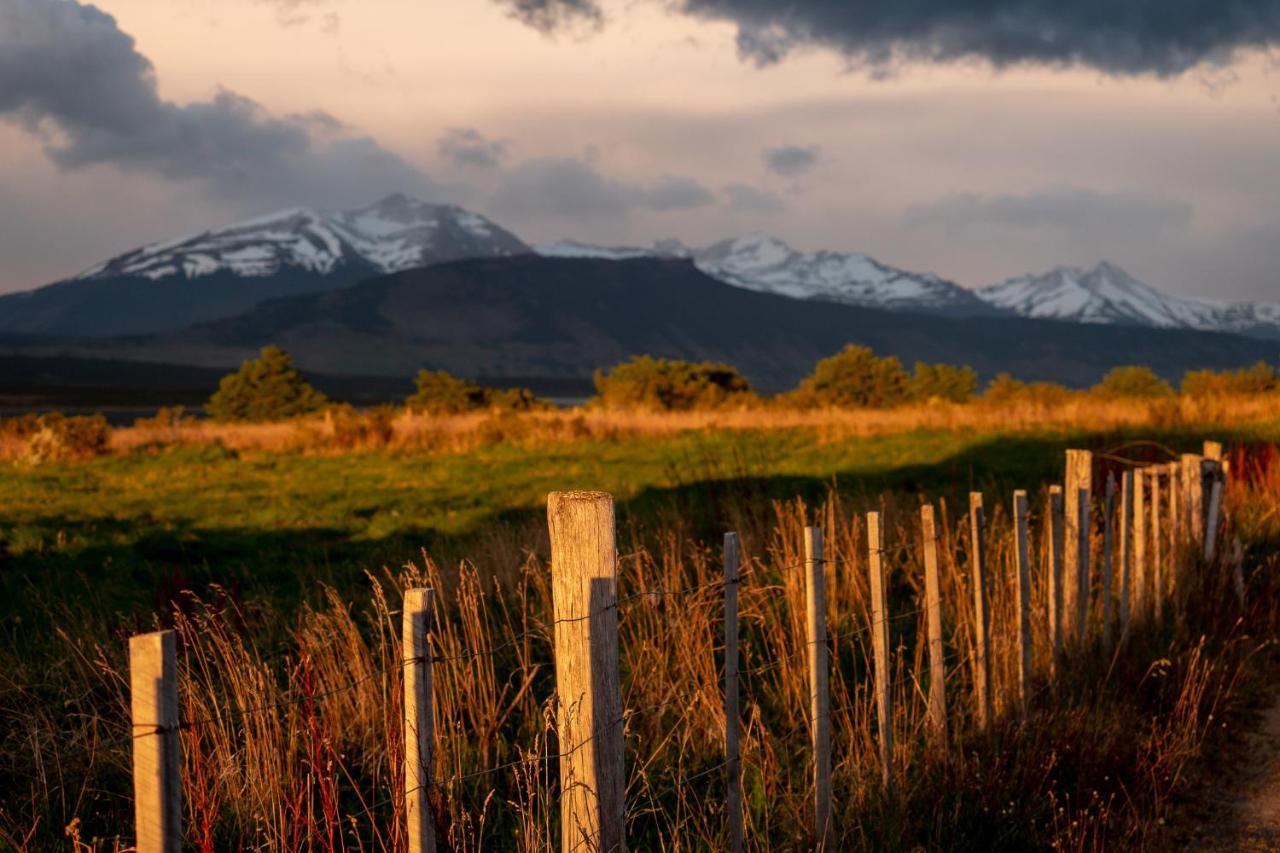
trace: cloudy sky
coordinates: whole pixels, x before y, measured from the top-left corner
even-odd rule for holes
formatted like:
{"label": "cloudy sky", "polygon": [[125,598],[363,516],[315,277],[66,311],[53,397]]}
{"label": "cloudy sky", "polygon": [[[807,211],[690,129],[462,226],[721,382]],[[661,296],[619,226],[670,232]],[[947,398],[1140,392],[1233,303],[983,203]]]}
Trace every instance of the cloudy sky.
{"label": "cloudy sky", "polygon": [[752,230],[774,233],[801,249],[857,250],[909,269],[932,270],[970,286],[1061,264],[1089,265],[1105,257],[1171,293],[1222,298],[1280,298],[1280,0],[928,0],[907,4],[882,0],[364,0],[0,0],[0,291],[24,289],[66,276],[123,250],[291,205],[357,206],[396,190],[479,209],[532,242],[569,236],[599,243],[646,243],[669,235],[700,244]]}

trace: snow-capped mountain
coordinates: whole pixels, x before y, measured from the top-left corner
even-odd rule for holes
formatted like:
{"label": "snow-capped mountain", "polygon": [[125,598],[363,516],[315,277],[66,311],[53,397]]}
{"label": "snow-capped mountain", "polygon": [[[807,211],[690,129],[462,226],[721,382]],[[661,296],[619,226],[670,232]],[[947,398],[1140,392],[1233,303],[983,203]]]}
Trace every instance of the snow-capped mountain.
{"label": "snow-capped mountain", "polygon": [[1089,270],[1076,267],[1058,267],[1044,274],[1020,276],[976,290],[977,295],[994,306],[1011,311],[1021,316],[1098,324],[1114,324],[1229,332],[1260,337],[1280,337],[1280,305],[1264,303],[1231,303],[1189,299],[1168,295],[1140,281],[1113,264],[1104,261]]}
{"label": "snow-capped mountain", "polygon": [[594,246],[569,240],[536,248],[539,253],[551,257],[583,257],[621,259],[647,256],[688,257],[705,273],[726,283],[751,290],[799,298],[886,309],[964,315],[1000,313],[966,289],[933,274],[910,272],[890,267],[864,254],[823,251],[802,254],[779,239],[763,234],[752,234],[693,250],[676,240],[659,241],[651,248]]}
{"label": "snow-capped mountain", "polygon": [[518,238],[481,216],[456,206],[429,204],[397,193],[364,208],[332,212],[301,208],[284,210],[185,238],[149,245],[113,258],[79,275],[78,280],[134,275],[156,280],[178,275],[190,280],[222,271],[245,277],[268,277],[288,268],[327,275],[345,266],[363,267],[377,273],[388,273],[461,258],[503,256],[531,251]]}

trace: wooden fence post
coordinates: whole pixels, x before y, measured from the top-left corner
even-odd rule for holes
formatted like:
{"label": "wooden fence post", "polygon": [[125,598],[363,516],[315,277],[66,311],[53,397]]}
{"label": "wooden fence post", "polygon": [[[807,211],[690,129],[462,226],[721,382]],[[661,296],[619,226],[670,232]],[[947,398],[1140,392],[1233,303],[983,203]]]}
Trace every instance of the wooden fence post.
{"label": "wooden fence post", "polygon": [[1154,617],[1158,624],[1163,618],[1163,607],[1165,592],[1162,552],[1161,494],[1160,475],[1164,466],[1156,465],[1148,469],[1150,479],[1151,543],[1152,590]]}
{"label": "wooden fence post", "polygon": [[136,850],[140,853],[180,853],[182,848],[179,719],[177,688],[176,635],[170,629],[131,637],[129,643],[130,687]]}
{"label": "wooden fence post", "polygon": [[1084,450],[1067,450],[1065,478],[1065,538],[1064,561],[1065,591],[1064,634],[1069,641],[1084,643],[1090,594],[1088,547],[1081,549],[1083,523],[1080,512],[1081,504],[1077,497],[1080,490],[1086,491],[1085,505],[1092,499],[1092,452]]}
{"label": "wooden fence post", "polygon": [[971,552],[970,556],[975,618],[975,658],[974,665],[975,717],[978,730],[984,732],[988,731],[992,715],[992,685],[990,675],[990,622],[985,561],[985,519],[982,493],[970,492]]}
{"label": "wooden fence post", "polygon": [[1047,543],[1049,552],[1048,589],[1049,636],[1052,649],[1051,670],[1056,677],[1061,666],[1063,651],[1062,623],[1063,615],[1063,587],[1062,566],[1064,540],[1063,521],[1064,511],[1062,486],[1054,484],[1048,488],[1046,523],[1048,530]]}
{"label": "wooden fence post", "polygon": [[724,685],[726,724],[725,737],[727,784],[726,801],[731,853],[741,853],[744,848],[744,816],[742,808],[742,781],[740,759],[740,731],[738,661],[739,626],[738,621],[738,597],[740,577],[739,539],[736,532],[725,533],[723,554],[724,570],[724,644],[725,648]]}
{"label": "wooden fence post", "polygon": [[1120,541],[1119,600],[1120,634],[1122,644],[1128,635],[1130,623],[1130,604],[1133,533],[1132,527],[1134,514],[1133,506],[1135,485],[1134,471],[1130,469],[1123,472],[1121,480]]}
{"label": "wooden fence post", "polygon": [[1078,643],[1082,645],[1087,641],[1087,630],[1091,599],[1091,582],[1090,578],[1091,562],[1091,489],[1079,488],[1076,495],[1076,559],[1077,571],[1076,622],[1075,635]]}
{"label": "wooden fence post", "polygon": [[806,597],[809,657],[811,738],[814,755],[815,811],[815,836],[819,850],[830,851],[834,849],[831,819],[831,767],[829,677],[822,530],[816,527],[807,527],[805,531]]}
{"label": "wooden fence post", "polygon": [[1106,482],[1103,509],[1102,577],[1101,582],[1102,591],[1101,610],[1101,637],[1104,653],[1110,654],[1112,647],[1112,625],[1114,538],[1114,503],[1116,484],[1113,472],[1108,474]]}
{"label": "wooden fence post", "polygon": [[618,654],[618,611],[614,509],[612,496],[601,491],[551,492],[548,501],[553,600],[561,787],[562,849],[566,853],[581,847],[599,853],[625,850],[625,825],[623,736]]}
{"label": "wooden fence post", "polygon": [[1146,583],[1146,535],[1147,513],[1145,499],[1145,484],[1146,477],[1144,469],[1138,469],[1133,472],[1133,495],[1132,546],[1133,568],[1132,574],[1133,588],[1133,607],[1134,619],[1140,622],[1147,617]]}
{"label": "wooden fence post", "polygon": [[1175,461],[1165,465],[1168,477],[1168,543],[1169,582],[1172,589],[1170,598],[1180,605],[1183,600],[1183,549],[1181,545],[1181,510],[1180,499],[1183,491],[1180,480],[1181,465]]}
{"label": "wooden fence post", "polygon": [[1218,536],[1219,518],[1223,494],[1223,479],[1221,467],[1221,463],[1213,463],[1212,477],[1207,512],[1204,545],[1204,558],[1206,562],[1212,561],[1215,555]]}
{"label": "wooden fence post", "polygon": [[947,731],[944,648],[942,632],[942,611],[937,544],[937,535],[934,508],[930,503],[921,507],[921,524],[925,569],[926,614],[930,671],[929,688],[929,720],[937,742],[945,747]]}
{"label": "wooden fence post", "polygon": [[1028,713],[1032,651],[1030,600],[1030,560],[1028,503],[1026,490],[1016,490],[1013,496],[1013,508],[1015,523],[1015,540],[1017,603],[1019,616],[1018,625],[1018,676],[1020,711],[1024,720]]}
{"label": "wooden fence post", "polygon": [[893,787],[893,742],[889,653],[888,610],[883,556],[884,544],[883,523],[879,512],[868,512],[867,519],[871,608],[871,632],[874,662],[876,700],[882,779],[886,795],[891,794]]}
{"label": "wooden fence post", "polygon": [[1203,457],[1197,454],[1183,454],[1181,458],[1184,497],[1183,504],[1187,521],[1186,534],[1190,542],[1197,548],[1203,547],[1204,519],[1204,502]]}
{"label": "wooden fence post", "polygon": [[1220,462],[1223,460],[1223,446],[1221,442],[1210,440],[1204,440],[1202,448],[1203,459]]}
{"label": "wooden fence post", "polygon": [[412,853],[434,853],[436,846],[434,820],[429,800],[433,763],[434,737],[434,722],[431,650],[428,640],[428,631],[433,612],[434,592],[431,588],[412,588],[404,592],[402,620],[404,767],[405,814],[408,832],[408,850]]}

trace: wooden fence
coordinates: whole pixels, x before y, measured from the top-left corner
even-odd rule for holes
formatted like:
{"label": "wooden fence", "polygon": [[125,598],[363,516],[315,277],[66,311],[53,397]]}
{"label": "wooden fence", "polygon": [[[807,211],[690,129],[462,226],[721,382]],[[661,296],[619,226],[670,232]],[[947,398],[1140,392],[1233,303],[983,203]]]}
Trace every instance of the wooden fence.
{"label": "wooden fence", "polygon": [[[1045,523],[1049,680],[1060,674],[1070,657],[1096,642],[1105,648],[1124,643],[1135,626],[1164,618],[1166,602],[1196,560],[1212,561],[1217,548],[1227,467],[1219,443],[1206,441],[1204,454],[1185,454],[1174,463],[1133,467],[1106,481],[1102,489],[1100,563],[1093,573],[1094,458],[1088,450],[1067,451],[1065,484],[1049,487]],[[556,492],[548,500],[553,600],[559,754],[547,757],[559,763],[562,850],[619,851],[625,848],[624,710],[619,679],[617,555],[612,497],[603,492]],[[134,636],[129,643],[136,842],[139,853],[175,853],[181,849],[180,722],[175,634],[171,630]],[[404,775],[402,809],[410,852],[435,851],[436,837],[430,800],[434,746],[432,666],[448,659],[432,656],[433,589],[408,589],[403,603]],[[812,751],[814,836],[818,849],[833,849],[829,661],[822,529],[805,529],[803,572],[809,692],[808,727]],[[744,575],[736,533],[728,533],[723,554],[724,636],[724,762],[712,768],[725,774],[726,836],[731,850],[742,851],[745,841],[740,745],[738,595]],[[886,797],[895,786],[884,528],[879,512],[867,513],[867,562],[871,599],[869,622],[881,777]],[[993,721],[991,654],[991,589],[984,495],[974,492],[969,505],[971,602],[955,601],[953,607],[973,607],[972,717],[979,732]],[[923,612],[928,656],[928,727],[931,739],[945,749],[949,727],[942,628],[944,610],[934,506],[926,504],[919,513],[925,586]],[[1019,489],[1011,499],[1017,711],[1025,718],[1032,697],[1032,576],[1028,494]],[[1235,578],[1236,595],[1244,596],[1243,579]]]}

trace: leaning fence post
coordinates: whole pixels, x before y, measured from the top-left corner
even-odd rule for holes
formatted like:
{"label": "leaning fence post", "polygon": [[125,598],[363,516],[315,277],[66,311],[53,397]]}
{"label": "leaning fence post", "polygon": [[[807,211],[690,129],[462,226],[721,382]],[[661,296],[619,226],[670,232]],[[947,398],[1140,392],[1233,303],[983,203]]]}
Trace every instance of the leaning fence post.
{"label": "leaning fence post", "polygon": [[1119,605],[1120,615],[1120,635],[1122,644],[1128,635],[1130,622],[1130,599],[1133,534],[1132,525],[1134,514],[1133,503],[1134,499],[1135,479],[1134,473],[1132,469],[1123,471],[1121,480],[1120,541]]}
{"label": "leaning fence post", "polygon": [[1114,543],[1113,514],[1116,485],[1113,473],[1108,473],[1106,484],[1103,511],[1103,531],[1101,625],[1101,637],[1104,653],[1110,654],[1112,646],[1112,623]]}
{"label": "leaning fence post", "polygon": [[726,801],[730,843],[729,848],[734,853],[741,853],[744,847],[744,817],[742,809],[742,784],[740,760],[740,739],[738,657],[739,626],[738,621],[738,598],[740,575],[739,541],[737,533],[729,532],[724,535],[723,561],[724,565],[724,644],[725,648],[724,687],[726,723],[725,734],[726,768],[727,778]]}
{"label": "leaning fence post", "polygon": [[990,662],[990,623],[985,565],[985,519],[983,507],[983,495],[979,492],[970,492],[971,556],[970,554],[975,618],[975,666],[974,670],[975,710],[977,728],[984,733],[988,729],[992,714],[992,687],[989,670]]}
{"label": "leaning fence post", "polygon": [[805,532],[805,567],[810,699],[811,737],[813,751],[815,792],[815,834],[819,850],[828,851],[833,849],[833,828],[831,822],[831,762],[829,696],[829,680],[822,530],[816,527],[806,527]]}
{"label": "leaning fence post", "polygon": [[562,850],[621,851],[625,849],[625,820],[622,712],[619,679],[617,589],[614,507],[612,497],[605,492],[571,491],[550,493],[548,505],[552,579],[561,789]]}
{"label": "leaning fence post", "polygon": [[434,821],[430,806],[430,791],[434,743],[433,678],[428,631],[433,610],[434,590],[427,588],[411,588],[404,592],[402,622],[404,767],[405,814],[408,832],[408,850],[412,853],[434,853],[436,846]]}
{"label": "leaning fence post", "polygon": [[182,841],[182,820],[178,697],[177,693],[176,636],[170,629],[131,637],[129,643],[130,689],[136,849],[139,853],[180,853]]}
{"label": "leaning fence post", "polygon": [[1028,522],[1028,502],[1025,490],[1016,490],[1013,497],[1015,526],[1015,552],[1017,563],[1016,577],[1018,618],[1018,679],[1021,716],[1025,719],[1028,712],[1032,648],[1030,602],[1030,556]]}
{"label": "leaning fence post", "polygon": [[1049,487],[1047,502],[1046,524],[1048,528],[1047,542],[1049,551],[1048,596],[1049,634],[1052,651],[1051,670],[1056,677],[1061,666],[1063,650],[1062,621],[1063,617],[1062,562],[1064,540],[1063,533],[1063,487],[1055,484]]}
{"label": "leaning fence post", "polygon": [[1143,469],[1138,469],[1133,472],[1133,522],[1132,526],[1133,566],[1133,608],[1135,617],[1139,622],[1147,618],[1146,582],[1146,535],[1147,513],[1144,497],[1146,476]]}
{"label": "leaning fence post", "polygon": [[883,557],[883,523],[879,512],[869,512],[867,516],[871,608],[871,630],[874,661],[877,716],[882,777],[882,783],[887,795],[893,788],[892,762],[893,746],[892,713],[890,701],[890,679],[887,601]]}
{"label": "leaning fence post", "polygon": [[1065,478],[1065,542],[1064,555],[1065,597],[1064,632],[1068,640],[1083,643],[1089,606],[1089,577],[1088,546],[1081,548],[1081,542],[1088,542],[1083,538],[1082,529],[1088,531],[1081,518],[1081,504],[1077,497],[1079,491],[1085,491],[1085,506],[1091,498],[1092,452],[1085,450],[1067,450]]}
{"label": "leaning fence post", "polygon": [[1156,465],[1148,469],[1150,480],[1151,542],[1152,592],[1153,599],[1154,617],[1158,624],[1163,618],[1163,607],[1165,592],[1161,542],[1161,501],[1160,474],[1163,466]]}
{"label": "leaning fence post", "polygon": [[942,631],[941,597],[937,545],[937,537],[934,508],[930,503],[921,507],[922,544],[924,548],[926,613],[930,674],[929,683],[929,720],[937,743],[945,749],[947,725],[946,714],[944,649]]}

